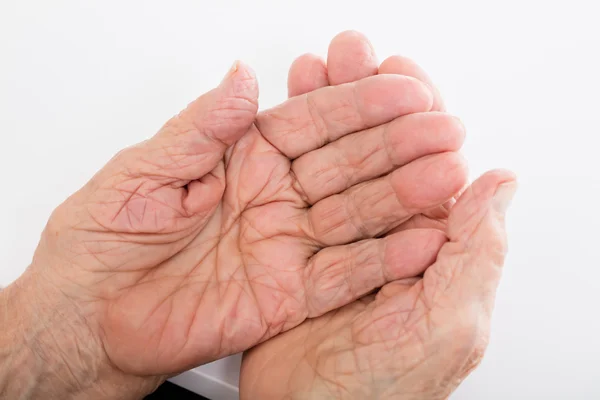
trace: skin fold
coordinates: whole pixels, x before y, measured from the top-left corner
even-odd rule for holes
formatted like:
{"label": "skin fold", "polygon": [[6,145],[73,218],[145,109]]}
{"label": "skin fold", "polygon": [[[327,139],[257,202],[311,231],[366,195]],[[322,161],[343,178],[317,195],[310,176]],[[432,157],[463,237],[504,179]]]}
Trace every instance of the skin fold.
{"label": "skin fold", "polygon": [[[327,64],[313,56],[303,56],[292,65],[288,84],[290,100],[258,114],[258,83],[250,68],[237,61],[218,87],[195,100],[148,140],[120,152],[84,186],[55,210],[44,231],[30,268],[0,296],[0,368],[0,398],[140,398],[173,374],[257,346],[244,359],[241,392],[247,398],[376,398],[422,392],[424,379],[430,379],[438,395],[448,393],[468,371],[480,349],[489,318],[495,282],[474,272],[476,263],[498,271],[502,263],[501,212],[490,205],[500,203],[493,195],[500,184],[509,185],[515,177],[497,170],[467,188],[467,164],[458,152],[464,140],[464,128],[458,119],[445,113],[441,97],[423,71],[409,59],[394,56],[379,65],[366,37],[347,31],[332,40]],[[428,357],[427,349],[442,349],[451,333],[474,339],[441,359]],[[471,281],[479,291],[457,290]],[[271,374],[283,378],[273,386]]]}

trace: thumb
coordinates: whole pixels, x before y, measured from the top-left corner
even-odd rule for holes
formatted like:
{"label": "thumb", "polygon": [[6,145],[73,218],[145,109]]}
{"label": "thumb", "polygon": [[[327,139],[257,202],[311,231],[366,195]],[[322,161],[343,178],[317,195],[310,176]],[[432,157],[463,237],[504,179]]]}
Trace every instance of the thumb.
{"label": "thumb", "polygon": [[203,95],[188,105],[186,109],[166,123],[152,139],[145,143],[142,166],[148,174],[177,180],[190,181],[197,180],[214,170],[222,159],[226,149],[242,137],[248,130],[254,121],[258,108],[258,85],[253,71],[243,63],[236,61],[219,86]]}
{"label": "thumb", "polygon": [[436,279],[437,292],[458,307],[480,304],[488,315],[492,311],[497,287],[499,283],[507,247],[507,243],[504,222],[506,211],[517,187],[515,175],[508,171],[497,170],[486,173],[466,189],[452,209],[448,221],[448,233],[449,241],[441,249],[436,262],[425,274],[425,279]]}

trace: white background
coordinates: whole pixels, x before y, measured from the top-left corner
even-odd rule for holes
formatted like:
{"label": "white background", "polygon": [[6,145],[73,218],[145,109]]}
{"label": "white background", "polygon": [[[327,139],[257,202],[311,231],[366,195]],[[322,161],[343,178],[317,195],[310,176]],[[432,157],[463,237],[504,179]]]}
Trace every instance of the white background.
{"label": "white background", "polygon": [[[343,29],[363,30],[372,40],[381,59],[397,52],[414,58],[428,70],[443,93],[451,112],[461,117],[469,130],[465,150],[474,177],[490,168],[503,166],[517,171],[521,186],[509,215],[510,253],[497,303],[491,345],[482,366],[459,388],[453,399],[600,399],[600,262],[598,258],[600,218],[600,127],[600,28],[596,1],[443,1],[437,2],[405,1],[162,1],[0,0],[0,285],[6,285],[17,277],[27,265],[50,210],[80,186],[120,148],[145,139],[196,96],[217,84],[234,59],[242,59],[258,71],[263,109],[284,100],[287,69],[294,57],[309,51],[324,55],[330,38]],[[236,385],[235,359],[216,366],[229,382]]]}

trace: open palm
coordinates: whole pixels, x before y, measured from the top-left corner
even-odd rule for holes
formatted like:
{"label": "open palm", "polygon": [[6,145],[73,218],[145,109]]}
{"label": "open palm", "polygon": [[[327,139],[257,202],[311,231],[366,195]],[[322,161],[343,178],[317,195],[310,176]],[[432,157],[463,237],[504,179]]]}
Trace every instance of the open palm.
{"label": "open palm", "polygon": [[123,371],[136,374],[169,374],[249,348],[312,317],[316,317],[352,301],[387,282],[421,273],[432,262],[446,237],[436,229],[397,229],[402,223],[451,199],[466,184],[464,161],[454,152],[462,145],[463,133],[460,122],[442,113],[426,113],[435,101],[427,86],[409,77],[380,75],[294,97],[282,105],[257,115],[257,83],[252,73],[243,65],[237,63],[219,87],[193,102],[186,110],[166,124],[154,138],[120,153],[82,189],[58,208],[49,223],[32,269],[50,268],[52,278],[70,283],[64,293],[81,306],[90,326],[99,334],[109,359]]}
{"label": "open palm", "polygon": [[451,212],[448,227],[449,242],[444,244],[435,263],[427,269],[422,278],[410,278],[385,284],[379,292],[318,318],[306,321],[302,325],[271,340],[246,353],[243,363],[240,386],[241,398],[254,399],[445,399],[480,361],[487,344],[492,308],[506,249],[504,214],[515,189],[514,176],[507,171],[493,171],[483,176],[467,189]]}

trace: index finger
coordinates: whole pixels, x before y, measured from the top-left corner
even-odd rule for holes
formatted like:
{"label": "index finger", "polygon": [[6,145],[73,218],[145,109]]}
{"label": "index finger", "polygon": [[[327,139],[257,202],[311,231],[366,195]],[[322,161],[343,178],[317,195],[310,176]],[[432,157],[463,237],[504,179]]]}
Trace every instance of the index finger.
{"label": "index finger", "polygon": [[407,114],[430,111],[433,103],[433,94],[427,85],[414,78],[396,75],[379,75],[366,78],[359,81],[321,89],[290,99],[281,105],[261,113],[256,117],[256,124],[263,136],[286,156],[292,159],[318,148],[347,134],[384,124],[396,118]]}
{"label": "index finger", "polygon": [[436,87],[427,73],[414,61],[407,57],[396,55],[390,57],[383,61],[379,67],[378,74],[394,74],[410,76],[423,82],[429,86],[433,94],[434,98],[432,109],[432,111],[445,111],[446,109],[443,99],[439,91]]}

